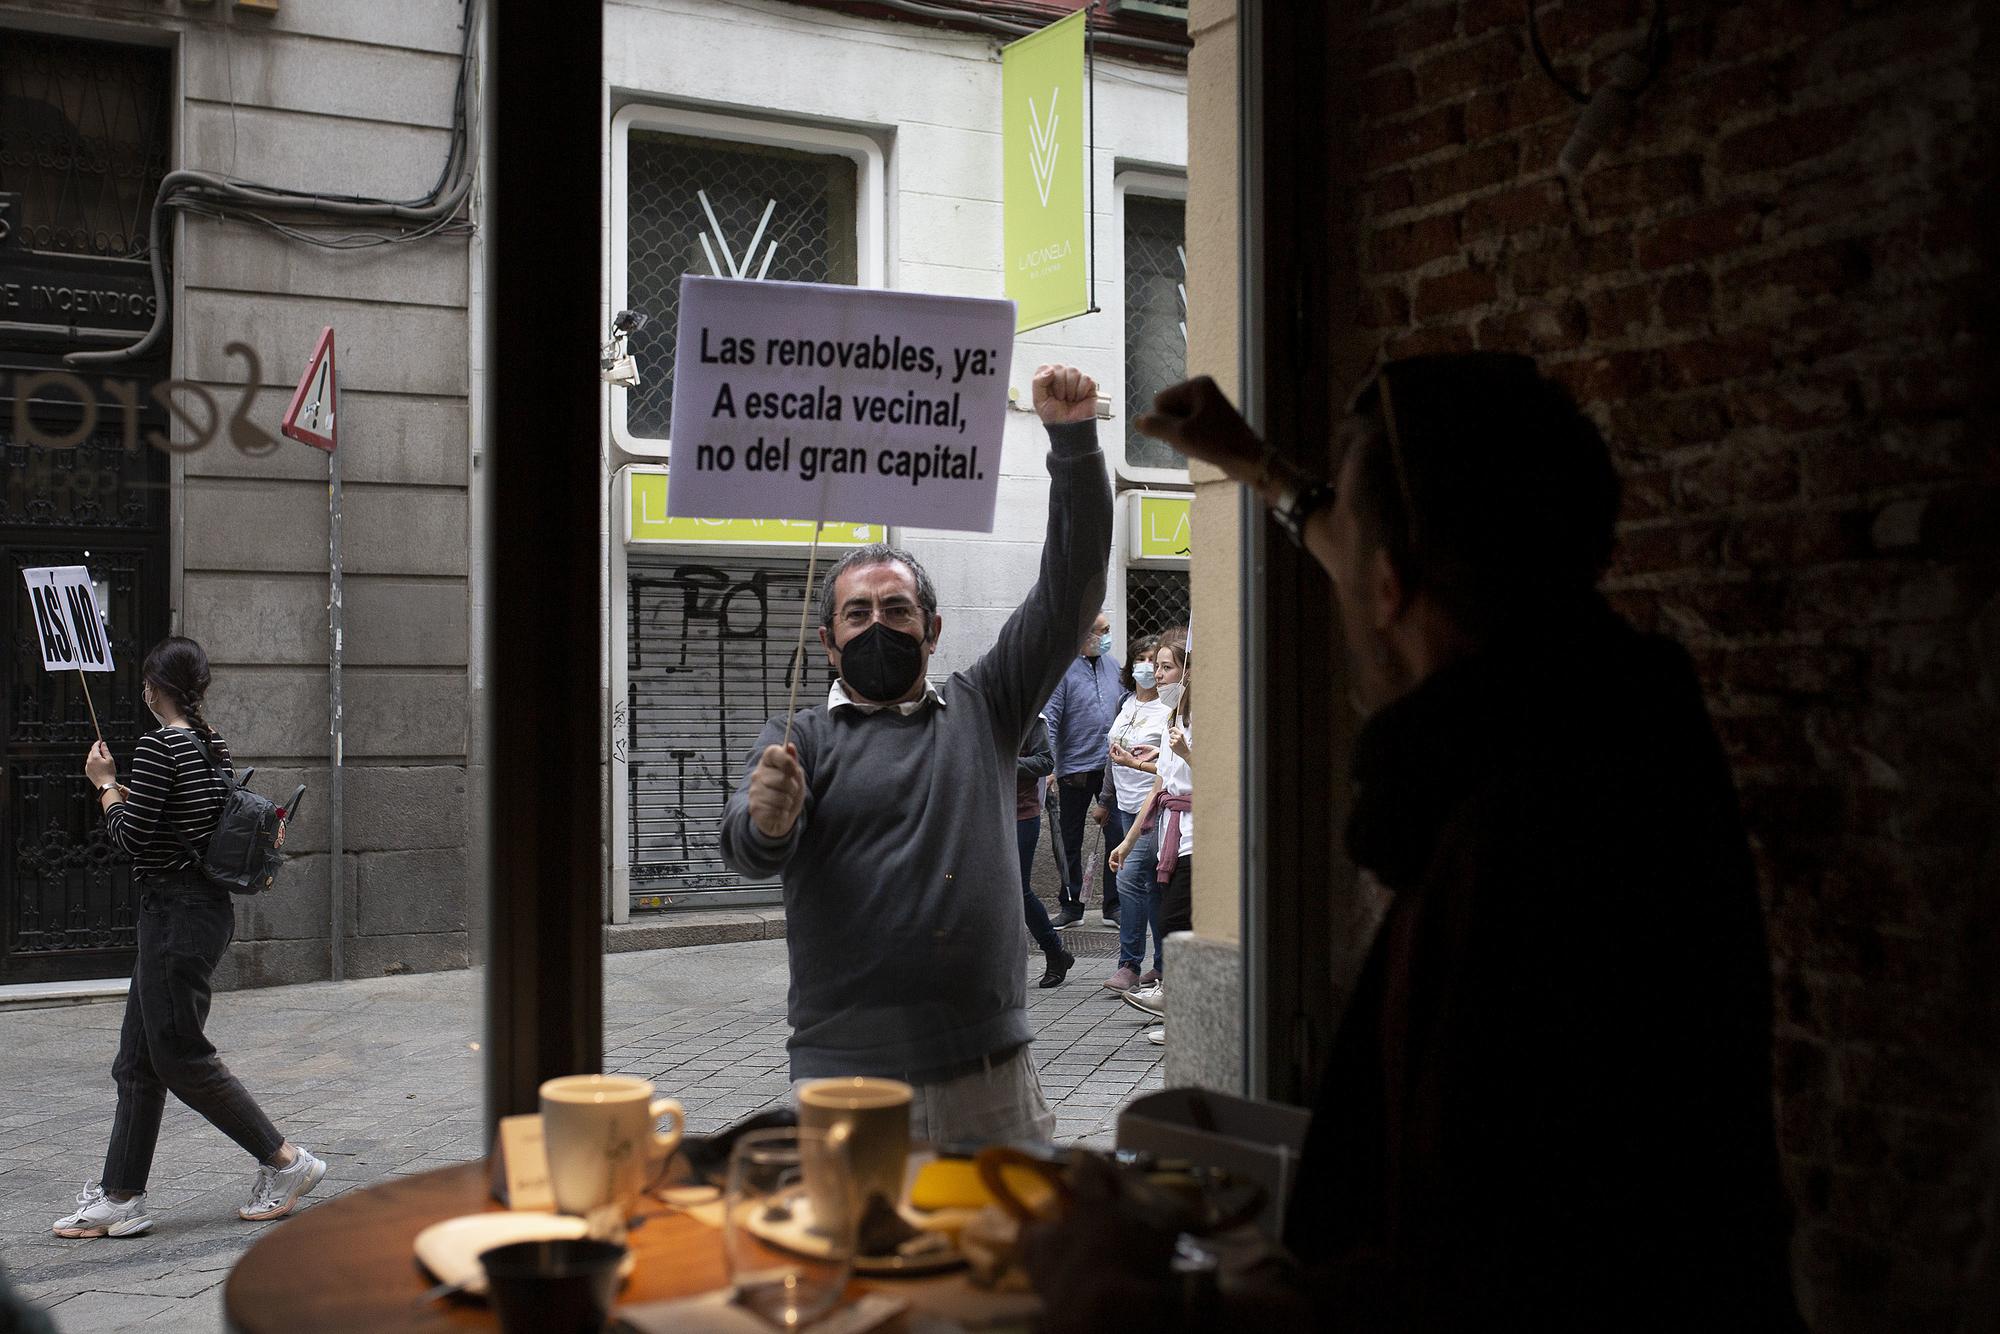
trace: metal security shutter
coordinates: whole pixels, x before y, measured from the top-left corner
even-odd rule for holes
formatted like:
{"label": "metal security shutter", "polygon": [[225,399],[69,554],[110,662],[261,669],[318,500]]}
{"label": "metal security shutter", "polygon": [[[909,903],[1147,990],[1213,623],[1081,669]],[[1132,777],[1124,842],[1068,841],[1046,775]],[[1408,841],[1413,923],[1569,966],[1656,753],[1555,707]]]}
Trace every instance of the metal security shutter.
{"label": "metal security shutter", "polygon": [[[745,881],[722,865],[717,836],[719,821],[746,755],[767,719],[783,713],[787,697],[786,674],[799,623],[806,563],[802,558],[738,554],[732,551],[667,553],[633,550],[628,554],[628,697],[627,746],[631,833],[631,907],[645,912],[685,903],[775,899],[775,885]],[[830,676],[816,642],[809,645],[808,672],[799,692],[801,705],[821,700]]]}

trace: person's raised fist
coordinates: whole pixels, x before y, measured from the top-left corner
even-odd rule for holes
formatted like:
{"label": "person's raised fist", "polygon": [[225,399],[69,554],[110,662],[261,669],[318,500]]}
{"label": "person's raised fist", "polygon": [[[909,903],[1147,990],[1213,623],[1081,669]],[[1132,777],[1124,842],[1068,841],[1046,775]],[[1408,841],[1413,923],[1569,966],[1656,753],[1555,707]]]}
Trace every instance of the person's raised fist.
{"label": "person's raised fist", "polygon": [[1033,405],[1042,422],[1051,425],[1092,421],[1096,418],[1097,385],[1093,379],[1074,367],[1044,364],[1036,369],[1032,384]]}
{"label": "person's raised fist", "polygon": [[1212,378],[1202,375],[1167,388],[1156,395],[1152,408],[1139,414],[1134,424],[1142,433],[1165,442],[1184,455],[1216,466],[1237,482],[1254,483],[1262,470],[1263,446],[1253,431]]}

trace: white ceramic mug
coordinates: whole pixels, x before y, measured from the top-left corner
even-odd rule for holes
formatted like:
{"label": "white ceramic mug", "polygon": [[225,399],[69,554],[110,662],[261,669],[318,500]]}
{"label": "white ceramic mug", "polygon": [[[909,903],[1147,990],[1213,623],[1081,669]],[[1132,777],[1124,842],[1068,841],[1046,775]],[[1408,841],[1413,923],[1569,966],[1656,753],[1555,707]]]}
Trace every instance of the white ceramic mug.
{"label": "white ceramic mug", "polygon": [[[653,1097],[653,1083],[632,1076],[578,1075],[551,1079],[540,1085],[540,1103],[551,1190],[558,1212],[587,1217],[609,1205],[617,1204],[621,1218],[630,1216],[640,1195],[663,1173],[667,1158],[681,1145],[686,1119],[679,1101]],[[664,1116],[672,1116],[672,1129],[658,1132],[655,1124]]]}
{"label": "white ceramic mug", "polygon": [[[909,1123],[913,1091],[908,1084],[892,1079],[857,1076],[808,1080],[799,1086],[800,1125],[828,1132],[842,1123],[848,1125],[847,1154],[853,1187],[850,1201],[858,1219],[871,1195],[881,1195],[891,1206],[901,1204],[910,1142]],[[816,1216],[830,1204],[814,1187],[813,1173],[807,1172],[806,1187]]]}

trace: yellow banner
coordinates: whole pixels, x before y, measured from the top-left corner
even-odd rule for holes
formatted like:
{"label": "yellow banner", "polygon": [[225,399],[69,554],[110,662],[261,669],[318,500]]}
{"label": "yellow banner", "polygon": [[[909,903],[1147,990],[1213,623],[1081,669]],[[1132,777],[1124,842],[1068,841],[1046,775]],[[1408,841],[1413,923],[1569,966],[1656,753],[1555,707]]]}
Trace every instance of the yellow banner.
{"label": "yellow banner", "polygon": [[[628,543],[741,543],[809,545],[816,525],[809,521],[772,519],[719,519],[670,517],[667,512],[667,477],[664,473],[630,471],[627,475],[628,505]],[[860,546],[887,541],[887,529],[882,526],[828,520],[820,535],[822,546]]]}
{"label": "yellow banner", "polygon": [[1085,121],[1088,114],[1083,10],[1003,48],[1003,222],[1006,295],[1016,303],[1018,333],[1089,311]]}

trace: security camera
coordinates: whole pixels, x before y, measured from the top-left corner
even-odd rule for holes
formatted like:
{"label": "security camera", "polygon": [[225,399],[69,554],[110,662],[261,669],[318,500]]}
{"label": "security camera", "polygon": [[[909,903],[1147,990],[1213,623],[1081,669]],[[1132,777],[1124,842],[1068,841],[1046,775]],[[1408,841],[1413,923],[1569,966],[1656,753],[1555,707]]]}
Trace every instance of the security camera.
{"label": "security camera", "polygon": [[629,389],[640,387],[640,381],[635,358],[628,354],[611,359],[601,369],[601,378],[608,384]]}
{"label": "security camera", "polygon": [[640,381],[635,358],[629,353],[628,340],[630,335],[643,329],[648,322],[648,317],[644,312],[628,309],[617,312],[612,323],[610,338],[601,351],[600,363],[601,377],[608,384],[628,388],[639,388]]}

